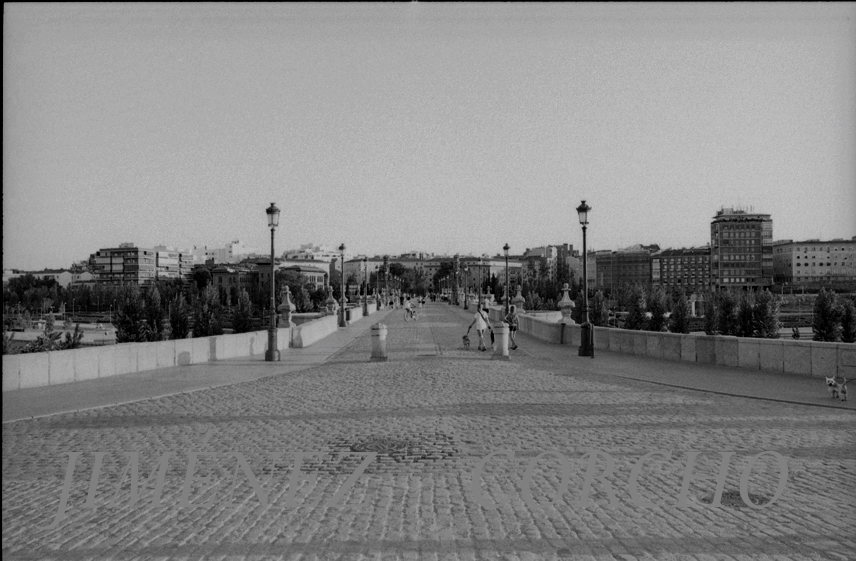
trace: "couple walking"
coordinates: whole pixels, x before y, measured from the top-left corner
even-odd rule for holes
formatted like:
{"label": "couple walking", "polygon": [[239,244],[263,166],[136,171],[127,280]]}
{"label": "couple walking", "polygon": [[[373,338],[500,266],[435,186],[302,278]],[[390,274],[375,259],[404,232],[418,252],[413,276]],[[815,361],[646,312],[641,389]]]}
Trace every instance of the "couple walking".
{"label": "couple walking", "polygon": [[[488,310],[486,304],[482,304],[481,307],[477,306],[473,321],[468,328],[467,333],[468,335],[473,326],[475,326],[479,339],[479,345],[478,349],[485,352],[484,335],[486,330],[490,330],[492,344],[494,338],[493,331],[488,318]],[[519,319],[516,310],[516,306],[512,305],[509,312],[505,318],[505,322],[509,324],[510,349],[514,350],[518,348],[516,341],[516,333],[519,323]]]}

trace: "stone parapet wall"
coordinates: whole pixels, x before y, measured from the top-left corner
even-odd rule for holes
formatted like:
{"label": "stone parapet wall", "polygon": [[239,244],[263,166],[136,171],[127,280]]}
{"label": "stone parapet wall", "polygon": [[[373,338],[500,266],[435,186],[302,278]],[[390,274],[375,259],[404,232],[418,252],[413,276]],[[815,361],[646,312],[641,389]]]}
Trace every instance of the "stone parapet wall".
{"label": "stone parapet wall", "polygon": [[[784,339],[765,339],[651,332],[602,327],[594,327],[594,346],[596,350],[605,350],[676,361],[699,362],[752,370],[759,370],[819,377],[828,376],[843,376],[849,380],[856,378],[856,343],[833,343]],[[549,343],[579,346],[581,339],[581,329],[579,325],[567,325],[543,320],[534,316],[521,315],[519,328],[522,332]],[[493,306],[490,310],[490,320],[503,321],[504,308]]]}

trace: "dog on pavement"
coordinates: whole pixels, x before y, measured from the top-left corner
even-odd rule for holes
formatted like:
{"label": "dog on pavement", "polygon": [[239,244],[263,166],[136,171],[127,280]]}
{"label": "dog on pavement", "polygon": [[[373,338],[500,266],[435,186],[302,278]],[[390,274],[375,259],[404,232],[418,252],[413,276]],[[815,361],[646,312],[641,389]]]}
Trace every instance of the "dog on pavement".
{"label": "dog on pavement", "polygon": [[470,340],[468,336],[469,335],[464,335],[462,339],[463,339],[463,343],[464,349],[469,350],[470,346]]}
{"label": "dog on pavement", "polygon": [[826,377],[826,383],[833,399],[837,397],[846,402],[847,396],[847,389],[846,384],[847,380],[845,378],[831,377]]}

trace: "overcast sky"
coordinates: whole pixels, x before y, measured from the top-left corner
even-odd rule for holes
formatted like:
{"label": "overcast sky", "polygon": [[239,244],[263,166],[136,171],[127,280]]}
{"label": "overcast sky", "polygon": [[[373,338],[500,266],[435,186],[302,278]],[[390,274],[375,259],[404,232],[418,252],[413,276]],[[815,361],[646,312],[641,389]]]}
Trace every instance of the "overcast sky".
{"label": "overcast sky", "polygon": [[409,251],[497,253],[507,241],[514,252],[549,243],[583,244],[575,208],[583,198],[591,205],[589,248],[615,249],[637,243],[677,247],[707,243],[711,218],[721,206],[743,205],[772,215],[776,240],[856,236],[856,3],[845,4],[319,4],[57,5],[8,3],[4,4],[3,115],[3,268],[65,267],[99,249],[121,243],[219,246],[232,239],[269,251],[265,210],[272,201],[284,212],[276,235],[277,253],[304,243],[329,244],[371,254]]}

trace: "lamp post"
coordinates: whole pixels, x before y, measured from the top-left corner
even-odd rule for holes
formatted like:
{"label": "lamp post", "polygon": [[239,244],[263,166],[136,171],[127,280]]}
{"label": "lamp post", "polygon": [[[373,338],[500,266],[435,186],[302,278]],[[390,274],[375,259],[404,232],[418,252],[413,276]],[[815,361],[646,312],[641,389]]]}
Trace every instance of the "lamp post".
{"label": "lamp post", "polygon": [[341,258],[340,263],[342,271],[341,298],[341,302],[339,316],[339,327],[347,327],[345,312],[346,299],[345,292],[345,278],[344,257],[344,253],[346,248],[344,243],[342,243],[339,248]]}
{"label": "lamp post", "polygon": [[364,268],[364,286],[363,309],[363,313],[364,317],[368,315],[368,302],[367,298],[368,294],[368,286],[367,263],[367,256],[364,256],[363,260]]}
{"label": "lamp post", "polygon": [[464,310],[469,310],[468,299],[468,289],[469,291],[468,282],[468,267],[464,266],[463,270],[464,274],[464,297],[465,295],[464,304]]}
{"label": "lamp post", "polygon": [[478,299],[477,308],[481,310],[482,304],[482,285],[483,257],[479,257],[479,280]]}
{"label": "lamp post", "polygon": [[583,301],[581,333],[581,344],[579,350],[579,356],[585,356],[594,357],[593,346],[593,330],[589,321],[587,283],[587,258],[586,249],[587,215],[591,208],[583,200],[580,206],[576,209],[578,213],[583,235],[583,277],[582,281],[583,285]]}
{"label": "lamp post", "polygon": [[509,252],[510,246],[506,243],[503,248],[505,257],[505,301],[506,299],[505,307],[506,316],[510,312],[509,308],[510,298],[510,289],[508,285],[509,281],[508,268],[508,262]]}
{"label": "lamp post", "polygon": [[279,221],[280,211],[273,202],[266,210],[268,219],[268,226],[271,232],[271,263],[270,282],[271,288],[270,321],[268,333],[268,348],[265,355],[265,361],[279,361],[280,359],[277,342],[275,292],[275,265],[274,242],[274,233]]}

